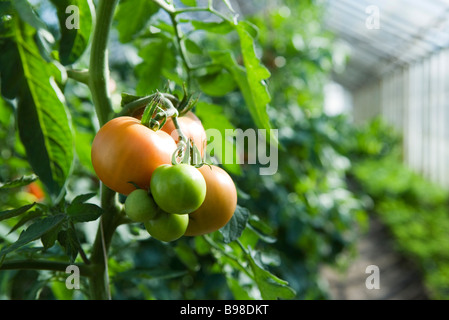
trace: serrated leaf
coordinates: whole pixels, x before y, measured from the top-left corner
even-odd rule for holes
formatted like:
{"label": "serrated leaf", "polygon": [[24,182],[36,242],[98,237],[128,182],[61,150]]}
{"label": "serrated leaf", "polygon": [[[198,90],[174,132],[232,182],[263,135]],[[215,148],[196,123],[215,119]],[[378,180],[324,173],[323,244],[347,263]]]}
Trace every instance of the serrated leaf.
{"label": "serrated leaf", "polygon": [[62,225],[61,223],[41,236],[41,241],[45,249],[51,248],[55,243],[57,239],[58,233],[60,232]]}
{"label": "serrated leaf", "polygon": [[223,242],[226,244],[238,239],[241,235],[246,226],[249,216],[249,210],[238,205],[237,205],[236,209],[233,215],[228,223],[223,227],[219,230],[223,237]]}
{"label": "serrated leaf", "polygon": [[210,73],[204,76],[198,77],[197,81],[202,91],[206,94],[213,97],[219,97],[224,96],[230,92],[231,92],[236,88],[237,84],[233,77],[227,70],[223,68],[213,73]]}
{"label": "serrated leaf", "polygon": [[33,174],[31,175],[23,176],[21,177],[8,182],[0,183],[0,189],[15,188],[22,187],[28,185],[33,182],[37,180],[39,178],[35,175]]}
{"label": "serrated leaf", "polygon": [[271,125],[267,111],[268,103],[271,100],[263,80],[270,74],[264,67],[260,66],[260,62],[255,55],[253,45],[253,40],[249,34],[241,26],[239,34],[242,34],[240,38],[243,45],[242,51],[245,67],[240,66],[235,59],[230,51],[211,51],[210,55],[214,63],[218,64],[227,69],[236,82],[242,94],[249,112],[256,126],[261,129],[266,129],[269,134]]}
{"label": "serrated leaf", "polygon": [[56,8],[59,21],[61,36],[59,47],[59,59],[63,65],[69,65],[74,63],[82,56],[89,44],[90,36],[92,32],[93,22],[94,6],[92,0],[50,0]]}
{"label": "serrated leaf", "polygon": [[72,202],[67,208],[67,214],[73,222],[86,222],[93,221],[99,218],[103,212],[103,209],[95,204],[85,203]]}
{"label": "serrated leaf", "polygon": [[126,43],[130,41],[140,32],[144,29],[147,23],[150,19],[160,8],[152,1],[131,0],[126,0],[124,1],[120,1],[117,12],[115,18],[118,22],[117,29],[119,32],[119,38],[121,42]]}
{"label": "serrated leaf", "polygon": [[15,27],[15,35],[18,52],[23,70],[23,76],[18,97],[18,125],[20,138],[26,150],[28,159],[34,171],[39,177],[54,200],[58,199],[61,195],[72,165],[74,154],[73,138],[63,95],[53,79],[61,72],[52,64],[47,62],[41,57],[33,40],[33,30],[17,21]]}
{"label": "serrated leaf", "polygon": [[42,219],[36,222],[31,225],[24,231],[20,235],[17,241],[10,245],[1,249],[0,251],[0,260],[7,254],[15,250],[28,243],[36,240],[42,237],[46,233],[59,226],[63,221],[66,215],[62,214],[57,214],[59,215],[50,216]]}
{"label": "serrated leaf", "polygon": [[207,22],[196,20],[192,20],[190,21],[193,27],[197,30],[202,30],[218,34],[226,34],[234,30],[235,30],[232,24],[225,20],[220,22]]}
{"label": "serrated leaf", "polygon": [[75,260],[81,248],[81,245],[75,231],[72,227],[69,227],[68,229],[60,231],[57,236],[57,240],[61,245],[64,249],[66,253],[69,257],[72,264]]}
{"label": "serrated leaf", "polygon": [[32,203],[21,207],[9,210],[1,211],[0,214],[0,221],[8,219],[13,217],[18,216],[26,212],[33,207],[36,203]]}
{"label": "serrated leaf", "polygon": [[181,0],[182,3],[187,6],[194,7],[196,6],[196,0]]}
{"label": "serrated leaf", "polygon": [[72,201],[72,205],[74,203],[83,203],[95,196],[96,196],[96,193],[94,191],[93,193],[89,193],[76,196]]}
{"label": "serrated leaf", "polygon": [[164,69],[169,69],[173,70],[175,67],[175,62],[173,59],[174,55],[168,39],[163,37],[151,39],[139,52],[139,56],[143,59],[143,62],[136,66],[135,70],[138,80],[136,91],[137,95],[146,95],[153,92],[161,88],[165,85],[164,73]]}
{"label": "serrated leaf", "polygon": [[289,299],[294,298],[296,294],[295,290],[288,286],[288,282],[279,278],[263,268],[263,267],[259,265],[254,258],[256,253],[248,248],[249,252],[247,255],[250,267],[253,272],[254,279],[260,291],[261,295],[264,300]]}
{"label": "serrated leaf", "polygon": [[27,213],[14,225],[8,233],[9,234],[13,232],[19,228],[20,227],[24,225],[28,222],[40,217],[44,214],[43,213],[41,210],[37,209]]}

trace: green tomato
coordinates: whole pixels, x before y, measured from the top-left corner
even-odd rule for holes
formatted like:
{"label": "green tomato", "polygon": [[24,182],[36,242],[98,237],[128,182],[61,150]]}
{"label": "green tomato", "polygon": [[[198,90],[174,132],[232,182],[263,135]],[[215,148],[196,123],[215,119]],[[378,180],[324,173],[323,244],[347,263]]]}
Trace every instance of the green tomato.
{"label": "green tomato", "polygon": [[189,219],[187,214],[182,215],[178,214],[171,214],[160,210],[155,218],[151,220],[146,221],[144,225],[149,234],[156,239],[161,241],[168,242],[176,240],[183,236],[188,227]]}
{"label": "green tomato", "polygon": [[157,205],[164,211],[174,214],[188,214],[198,209],[202,204],[205,198],[206,192],[206,183],[204,177],[197,168],[187,164],[179,164],[175,165],[161,165],[154,171],[151,178],[150,187],[151,193]]}
{"label": "green tomato", "polygon": [[146,190],[140,189],[136,189],[130,193],[127,197],[125,201],[125,212],[128,217],[132,220],[136,222],[144,222],[154,218],[156,216],[158,208],[156,204],[152,198],[148,194]]}

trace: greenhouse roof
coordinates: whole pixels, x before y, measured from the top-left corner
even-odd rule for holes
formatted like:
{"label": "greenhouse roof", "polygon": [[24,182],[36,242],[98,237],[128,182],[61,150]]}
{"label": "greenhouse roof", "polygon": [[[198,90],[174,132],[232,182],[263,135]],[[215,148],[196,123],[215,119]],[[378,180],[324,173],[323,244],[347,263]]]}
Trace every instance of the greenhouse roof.
{"label": "greenhouse roof", "polygon": [[431,53],[449,46],[449,0],[357,0],[325,0],[326,8],[324,23],[325,27],[335,33],[337,37],[349,45],[351,58],[345,71],[334,75],[335,80],[350,90],[354,90],[392,70],[399,66],[409,64]]}

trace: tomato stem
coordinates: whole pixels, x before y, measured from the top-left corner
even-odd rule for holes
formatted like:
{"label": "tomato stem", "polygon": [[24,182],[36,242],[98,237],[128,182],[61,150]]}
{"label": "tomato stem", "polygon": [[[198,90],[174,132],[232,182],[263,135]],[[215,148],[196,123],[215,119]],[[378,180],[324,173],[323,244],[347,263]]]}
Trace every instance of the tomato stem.
{"label": "tomato stem", "polygon": [[[108,53],[107,46],[110,28],[118,0],[99,0],[97,10],[98,11],[93,34],[89,70],[89,87],[91,91],[93,101],[100,126],[104,125],[108,121],[113,117],[113,109],[108,86],[109,82]],[[114,233],[118,225],[116,220],[119,218],[119,210],[116,204],[116,193],[101,183],[101,206],[104,212],[100,219],[100,223],[92,249],[90,258],[93,275],[89,278],[90,282],[91,298],[95,300],[104,299],[110,299],[110,291],[108,279],[107,264],[107,252]]]}

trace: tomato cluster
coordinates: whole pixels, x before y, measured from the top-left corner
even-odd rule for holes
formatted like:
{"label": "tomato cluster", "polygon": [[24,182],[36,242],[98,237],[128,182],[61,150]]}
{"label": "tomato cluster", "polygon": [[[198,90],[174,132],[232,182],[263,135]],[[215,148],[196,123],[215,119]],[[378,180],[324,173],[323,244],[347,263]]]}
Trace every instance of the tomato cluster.
{"label": "tomato cluster", "polygon": [[[184,235],[195,236],[209,233],[221,229],[231,218],[237,206],[237,194],[235,185],[231,177],[220,167],[206,164],[198,168],[189,164],[172,164],[172,157],[180,140],[171,117],[160,130],[155,131],[141,124],[139,118],[123,116],[109,121],[99,130],[92,144],[92,164],[99,179],[109,188],[126,196],[125,212],[132,221],[143,223],[146,229],[152,237],[162,241],[173,241]],[[178,118],[178,124],[184,135],[194,143],[203,156],[205,149],[206,134],[201,122],[191,111],[186,116]]]}

